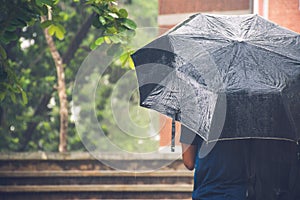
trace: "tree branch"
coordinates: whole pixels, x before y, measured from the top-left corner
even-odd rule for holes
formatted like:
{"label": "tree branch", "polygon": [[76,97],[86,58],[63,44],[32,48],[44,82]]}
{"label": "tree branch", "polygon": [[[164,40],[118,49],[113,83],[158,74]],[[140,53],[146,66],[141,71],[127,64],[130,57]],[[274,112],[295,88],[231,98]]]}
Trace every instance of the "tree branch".
{"label": "tree branch", "polygon": [[[23,134],[22,134],[24,139],[21,144],[20,148],[19,146],[19,151],[24,151],[26,148],[28,144],[31,139],[34,132],[36,128],[39,123],[40,122],[34,121],[33,122],[29,122],[27,125],[27,128]],[[52,92],[50,93],[44,94],[41,99],[38,105],[35,110],[34,115],[35,116],[39,116],[43,114],[47,109],[47,106],[52,96]]]}
{"label": "tree branch", "polygon": [[86,36],[92,24],[93,19],[95,16],[94,12],[93,14],[90,15],[82,25],[80,29],[78,30],[76,34],[73,38],[66,52],[62,57],[63,61],[64,59],[64,64],[68,65],[74,56],[74,55],[78,49],[83,40]]}

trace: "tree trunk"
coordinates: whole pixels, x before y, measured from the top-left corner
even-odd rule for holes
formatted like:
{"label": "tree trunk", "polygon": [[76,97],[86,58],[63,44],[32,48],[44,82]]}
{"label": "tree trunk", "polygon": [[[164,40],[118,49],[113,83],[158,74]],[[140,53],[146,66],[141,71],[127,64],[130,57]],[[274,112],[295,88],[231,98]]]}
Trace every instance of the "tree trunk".
{"label": "tree trunk", "polygon": [[59,149],[58,147],[59,152],[66,152],[67,150],[67,140],[68,120],[68,107],[67,96],[66,91],[65,76],[63,65],[63,61],[61,56],[56,47],[54,41],[52,37],[49,33],[47,27],[44,31],[45,38],[48,45],[53,59],[56,67],[57,75],[57,79],[58,87],[57,87],[60,105],[60,134]]}

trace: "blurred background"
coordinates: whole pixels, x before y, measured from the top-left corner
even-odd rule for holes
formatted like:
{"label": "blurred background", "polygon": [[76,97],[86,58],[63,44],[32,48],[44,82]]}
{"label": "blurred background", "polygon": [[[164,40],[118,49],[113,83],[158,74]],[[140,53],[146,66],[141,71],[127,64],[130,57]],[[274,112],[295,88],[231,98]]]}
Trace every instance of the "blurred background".
{"label": "blurred background", "polygon": [[[96,113],[99,123],[107,138],[123,150],[133,152],[150,152],[160,150],[160,152],[168,152],[170,148],[163,148],[170,145],[171,131],[171,120],[154,112],[138,107],[139,97],[137,90],[130,95],[129,111],[121,120],[130,122],[142,127],[141,131],[132,129],[132,135],[139,133],[139,137],[130,137],[130,133],[126,133],[119,127],[113,115],[111,104],[112,100],[113,89],[122,76],[133,68],[128,55],[145,44],[197,12],[220,14],[258,14],[293,31],[300,32],[299,22],[300,18],[299,1],[295,0],[159,0],[144,1],[140,0],[123,0],[118,2],[117,9],[126,8],[129,17],[137,26],[131,43],[127,44],[128,54],[123,55],[123,61],[115,62],[108,67],[100,79],[96,93],[95,104]],[[7,32],[8,42],[2,42],[8,58],[8,67],[1,69],[1,74],[13,71],[9,78],[14,76],[18,85],[12,89],[4,84],[2,88],[0,111],[0,152],[17,151],[47,151],[54,152],[59,150],[60,137],[60,104],[57,88],[57,73],[54,62],[44,35],[40,23],[26,24],[25,20],[23,27]],[[66,146],[63,151],[86,151],[76,130],[74,123],[76,113],[72,113],[72,95],[76,74],[81,64],[90,52],[92,44],[98,41],[98,45],[103,42],[100,38],[104,35],[96,24],[92,16],[95,11],[84,2],[75,2],[57,1],[58,10],[56,14],[60,24],[65,31],[63,39],[54,38],[55,44],[63,60],[67,106],[67,117],[68,123],[65,140]],[[128,103],[123,93],[114,97],[120,107]],[[178,140],[180,127],[177,123],[177,151],[180,151]],[[2,6],[2,10],[15,9],[10,1],[10,7]],[[105,147],[105,140],[98,139],[98,144]],[[8,16],[4,15],[1,20],[3,27]],[[18,19],[25,16],[21,12],[20,16],[14,16]],[[3,84],[9,82],[2,76]],[[131,80],[137,82],[134,76]],[[10,90],[17,92],[4,92]],[[13,1],[16,5],[19,1]],[[22,93],[17,91],[21,88]],[[145,127],[149,128],[145,132]]]}
{"label": "blurred background", "polygon": [[[192,190],[193,174],[184,168],[180,155],[181,149],[178,140],[180,132],[180,124],[176,122],[176,153],[170,153],[171,133],[171,119],[149,110],[139,107],[139,95],[137,89],[128,92],[126,88],[137,84],[132,60],[130,54],[197,12],[220,14],[257,14],[293,31],[300,33],[300,0],[118,0],[75,0],[71,1],[53,0],[3,0],[0,5],[0,175],[0,199],[73,199],[86,198],[93,199],[114,198],[131,199],[135,198],[148,199],[190,199]],[[106,67],[99,80],[97,76],[86,79],[98,81],[98,86],[95,92],[95,115],[105,135],[96,136],[89,132],[88,117],[81,127],[82,133],[78,135],[75,124],[79,112],[84,117],[90,105],[85,104],[90,87],[81,88],[82,93],[77,96],[83,104],[79,107],[74,107],[73,91],[77,73],[83,62],[91,52],[103,44],[110,45],[110,50],[99,55],[99,62],[105,53],[120,51],[119,58]],[[100,152],[95,156],[90,155],[82,141],[83,136],[87,143],[97,144],[103,152],[113,153],[107,143],[107,139],[124,152],[139,153],[136,157],[107,154]],[[160,152],[153,157],[142,153]],[[116,165],[121,166],[122,171],[114,170]],[[148,173],[137,173],[136,170],[144,170]],[[126,74],[132,74],[125,79]]]}

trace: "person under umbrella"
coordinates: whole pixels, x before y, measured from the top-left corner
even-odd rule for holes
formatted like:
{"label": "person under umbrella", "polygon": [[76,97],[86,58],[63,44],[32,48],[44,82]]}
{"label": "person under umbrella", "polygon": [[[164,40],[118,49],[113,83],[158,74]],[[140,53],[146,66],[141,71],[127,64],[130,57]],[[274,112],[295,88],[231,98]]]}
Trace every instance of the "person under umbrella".
{"label": "person under umbrella", "polygon": [[249,140],[232,140],[207,143],[198,135],[182,124],[180,141],[182,144],[182,156],[185,166],[190,170],[195,170],[194,181],[193,199],[210,200],[221,200],[225,199],[236,200],[241,200],[245,199],[250,200],[278,200],[296,200],[300,198],[299,189],[300,184],[299,180],[300,176],[299,171],[299,161],[297,162],[296,149],[294,145],[287,141],[265,140],[259,140],[255,139]]}
{"label": "person under umbrella", "polygon": [[[183,126],[181,138],[183,149],[183,159],[186,166],[190,169],[195,168],[195,185],[193,195],[193,199],[296,199],[300,197],[294,192],[300,182],[294,178],[299,172],[297,165],[297,145],[300,140],[300,35],[279,26],[256,15],[228,16],[196,14],[170,31],[139,50],[132,55],[136,68],[140,94],[140,105],[157,111],[181,122]],[[187,135],[192,135],[194,139],[186,139]]]}

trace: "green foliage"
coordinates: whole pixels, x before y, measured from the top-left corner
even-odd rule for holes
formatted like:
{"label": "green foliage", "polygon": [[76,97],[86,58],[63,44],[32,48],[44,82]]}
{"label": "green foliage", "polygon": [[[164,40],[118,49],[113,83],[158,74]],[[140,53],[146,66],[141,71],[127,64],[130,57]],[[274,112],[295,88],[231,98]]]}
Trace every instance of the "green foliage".
{"label": "green foliage", "polygon": [[[20,39],[20,33],[23,28],[33,25],[36,22],[40,20],[40,16],[47,13],[47,8],[55,5],[59,1],[47,0],[38,0],[34,1],[18,0],[5,0],[1,3],[0,12],[2,15],[0,19],[0,28],[1,26],[0,35],[0,74],[2,75],[0,81],[0,102],[4,100],[6,96],[10,96],[13,103],[17,103],[17,98],[16,94],[21,94],[23,104],[27,104],[27,96],[23,89],[15,72],[13,68],[14,64],[12,60],[8,57],[5,48],[5,46],[15,43]],[[57,35],[61,37],[61,34]]]}
{"label": "green foliage", "polygon": [[20,93],[24,104],[27,103],[27,99],[26,94],[23,90],[13,68],[13,63],[9,59],[5,50],[5,46],[19,39],[18,34],[20,29],[32,23],[37,20],[37,15],[39,11],[35,4],[31,2],[24,1],[18,0],[5,0],[1,2],[0,11],[1,15],[0,20],[0,28],[1,26],[0,35],[0,103],[4,100],[6,96],[10,96],[12,102],[17,103],[17,98],[16,94]]}
{"label": "green foliage", "polygon": [[99,46],[104,43],[111,44],[109,43],[113,43],[117,44],[111,49],[111,52],[115,53],[114,49],[121,49],[127,55],[125,61],[123,58],[122,66],[126,66],[127,62],[130,68],[133,68],[131,57],[129,56],[132,51],[126,47],[135,35],[135,30],[137,27],[136,23],[132,20],[128,18],[128,12],[124,8],[118,9],[116,1],[112,0],[99,1],[95,0],[96,1],[88,1],[92,6],[93,10],[96,14],[93,20],[93,26],[101,32],[101,36],[96,39],[89,47],[93,50]]}
{"label": "green foliage", "polygon": [[[133,64],[129,55],[132,53],[132,48],[128,47],[129,41],[134,37],[136,24],[127,20],[129,15],[138,24],[145,21],[149,12],[154,12],[156,3],[139,0],[133,1],[141,9],[137,9],[134,5],[129,5],[125,9],[119,8],[114,1],[107,0],[89,1],[60,1],[38,0],[4,0],[0,6],[0,39],[0,147],[0,151],[57,151],[59,132],[59,114],[58,99],[56,91],[56,74],[55,67],[43,35],[43,29],[54,26],[55,43],[60,53],[64,56],[73,43],[73,39],[87,18],[93,14],[93,27],[83,39],[71,60],[65,67],[65,72],[68,100],[72,105],[72,92],[75,76],[81,63],[89,53],[91,44],[98,46],[104,43],[113,43],[114,49],[122,49],[121,57],[105,72],[106,82],[97,91],[96,105],[97,109],[97,116],[107,136],[120,145],[128,150],[137,148],[152,149],[157,146],[157,140],[148,146],[137,147],[137,141],[127,140],[117,128],[110,110],[110,97],[116,82]],[[85,150],[75,129],[74,121],[71,116],[68,134],[68,149],[73,151],[80,150]],[[52,11],[52,19],[41,22],[40,17],[48,13],[49,7]],[[100,8],[104,8],[102,17],[106,20],[103,26],[100,20]],[[139,12],[144,12],[143,17],[135,14]],[[151,15],[151,19],[155,22],[155,15]],[[101,23],[100,28],[96,23]],[[153,6],[150,10],[149,4]],[[146,37],[138,40],[145,40]],[[85,98],[83,93],[81,98]]]}
{"label": "green foliage", "polygon": [[[43,29],[48,28],[49,34],[60,40],[64,39],[67,31],[61,23],[68,19],[69,14],[65,12],[58,5],[60,0],[34,0],[30,1],[24,0],[4,0],[1,5],[0,10],[2,16],[0,19],[0,78],[0,102],[4,100],[7,95],[9,95],[14,103],[16,102],[16,93],[20,93],[24,104],[26,104],[26,94],[23,90],[14,71],[9,63],[9,59],[4,46],[16,41],[21,38],[18,34],[22,28],[34,25],[36,22],[40,22],[42,16],[51,13],[51,18],[39,24]],[[91,43],[90,47],[93,49],[100,45],[104,42],[109,43],[121,43],[125,45],[134,35],[134,30],[136,26],[135,22],[127,18],[129,13],[124,9],[118,9],[116,1],[112,0],[90,0],[85,3],[89,5],[96,14],[93,21],[93,26],[97,28],[101,33],[101,36]],[[129,58],[127,61],[130,62]]]}

